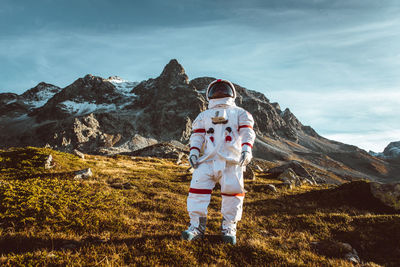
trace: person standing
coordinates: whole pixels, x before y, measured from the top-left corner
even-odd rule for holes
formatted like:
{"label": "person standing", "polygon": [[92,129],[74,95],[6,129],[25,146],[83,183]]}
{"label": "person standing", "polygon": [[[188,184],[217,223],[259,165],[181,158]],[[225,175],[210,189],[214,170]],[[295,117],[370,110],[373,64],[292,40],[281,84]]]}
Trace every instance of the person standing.
{"label": "person standing", "polygon": [[222,232],[222,240],[227,243],[236,244],[236,237],[237,223],[242,217],[243,202],[245,194],[243,179],[243,171],[252,158],[252,149],[255,138],[255,133],[253,129],[254,121],[250,113],[235,105],[236,91],[234,86],[230,81],[219,79],[210,83],[206,92],[206,97],[209,102],[208,109],[200,113],[192,124],[192,134],[190,138],[190,149],[189,162],[194,169],[187,201],[187,208],[190,219],[190,225],[188,229],[182,232],[182,239],[192,241],[203,237],[206,229],[207,209],[210,202],[212,190],[218,181],[221,186],[221,193],[222,197],[221,212],[223,217],[221,226]]}

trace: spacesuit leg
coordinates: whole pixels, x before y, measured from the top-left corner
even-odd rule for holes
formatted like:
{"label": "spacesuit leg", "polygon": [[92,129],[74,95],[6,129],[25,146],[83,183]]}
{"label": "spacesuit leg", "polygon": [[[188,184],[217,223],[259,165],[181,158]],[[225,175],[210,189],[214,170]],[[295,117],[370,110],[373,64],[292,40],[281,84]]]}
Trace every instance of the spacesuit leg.
{"label": "spacesuit leg", "polygon": [[199,227],[200,219],[201,218],[201,222],[205,224],[205,220],[207,216],[207,209],[210,202],[212,190],[215,186],[215,182],[212,175],[212,168],[209,162],[204,162],[199,165],[194,171],[187,200],[187,208],[190,218],[190,222],[192,226]]}
{"label": "spacesuit leg", "polygon": [[242,168],[238,165],[234,164],[227,164],[220,181],[222,198],[221,212],[223,216],[223,228],[228,228],[233,231],[234,235],[236,231],[236,223],[241,219],[242,215],[243,202],[245,193],[244,190],[243,176],[243,172]]}

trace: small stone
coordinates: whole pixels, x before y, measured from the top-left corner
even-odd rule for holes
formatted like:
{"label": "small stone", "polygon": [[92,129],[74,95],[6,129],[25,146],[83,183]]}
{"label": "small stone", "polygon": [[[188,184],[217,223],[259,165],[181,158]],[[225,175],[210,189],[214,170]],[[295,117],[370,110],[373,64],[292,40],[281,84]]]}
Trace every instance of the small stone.
{"label": "small stone", "polygon": [[275,186],[271,184],[267,184],[266,186],[266,190],[267,189],[273,192],[278,192],[278,191]]}
{"label": "small stone", "polygon": [[84,154],[76,149],[74,149],[73,152],[73,154],[81,158],[82,159],[86,158],[85,157]]}
{"label": "small stone", "polygon": [[358,255],[357,254],[357,253],[350,252],[350,253],[345,254],[344,259],[345,259],[353,263],[358,264],[360,263],[360,259]]}
{"label": "small stone", "polygon": [[48,156],[45,163],[45,169],[52,169],[50,168],[54,167],[53,160],[51,153],[49,156],[48,154]]}
{"label": "small stone", "polygon": [[75,171],[74,174],[75,175],[74,178],[75,180],[86,179],[92,176],[93,174],[90,168],[86,168],[88,169],[78,170],[80,171]]}
{"label": "small stone", "polygon": [[259,165],[255,165],[255,169],[260,172],[263,172],[263,170]]}

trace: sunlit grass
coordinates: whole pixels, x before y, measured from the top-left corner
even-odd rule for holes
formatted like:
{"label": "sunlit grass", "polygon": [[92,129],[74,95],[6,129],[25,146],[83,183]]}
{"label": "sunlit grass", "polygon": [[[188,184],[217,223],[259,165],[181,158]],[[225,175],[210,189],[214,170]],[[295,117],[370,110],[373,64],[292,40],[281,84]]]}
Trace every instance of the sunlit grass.
{"label": "sunlit grass", "polygon": [[[109,157],[89,155],[82,159],[70,154],[54,151],[49,149],[28,147],[1,151],[0,194],[0,264],[12,266],[41,265],[67,265],[74,266],[101,265],[105,266],[136,265],[237,265],[352,266],[333,252],[317,252],[311,245],[314,241],[330,240],[350,243],[358,252],[362,261],[395,266],[400,264],[400,216],[383,208],[372,199],[368,198],[366,182],[361,182],[338,188],[331,186],[307,186],[297,187],[292,190],[280,189],[278,193],[272,193],[267,188],[267,184],[280,184],[278,180],[268,178],[256,171],[257,180],[246,182],[246,193],[243,218],[238,227],[238,244],[234,246],[221,243],[219,235],[221,222],[219,189],[214,190],[209,210],[207,234],[204,240],[192,243],[180,240],[180,234],[187,226],[186,199],[191,177],[186,171],[188,166],[177,166],[172,160],[142,157],[119,156]],[[90,167],[94,175],[87,180],[77,181],[73,180],[73,171]],[[49,153],[53,155],[55,166],[49,170],[44,169],[43,161]],[[116,189],[111,186],[116,183],[130,183],[131,189]]]}

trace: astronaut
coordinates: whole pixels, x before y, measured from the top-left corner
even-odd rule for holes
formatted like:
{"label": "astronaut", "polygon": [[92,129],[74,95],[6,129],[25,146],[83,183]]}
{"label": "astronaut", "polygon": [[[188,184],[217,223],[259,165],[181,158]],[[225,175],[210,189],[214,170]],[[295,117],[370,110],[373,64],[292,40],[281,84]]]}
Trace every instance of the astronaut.
{"label": "astronaut", "polygon": [[194,169],[187,201],[187,208],[190,219],[190,225],[188,229],[182,232],[182,240],[195,240],[203,237],[206,229],[207,213],[207,208],[210,202],[211,194],[216,182],[220,184],[222,197],[221,212],[223,217],[221,226],[222,232],[222,240],[227,243],[236,244],[236,226],[242,215],[242,209],[245,193],[243,179],[243,171],[252,158],[252,149],[255,138],[255,134],[253,130],[254,121],[252,115],[242,108],[236,106],[235,102],[236,94],[235,88],[232,83],[226,80],[219,79],[210,83],[207,89],[206,95],[208,102],[208,109],[200,113],[194,121],[192,125],[193,132],[190,138],[190,149],[189,162]]}

